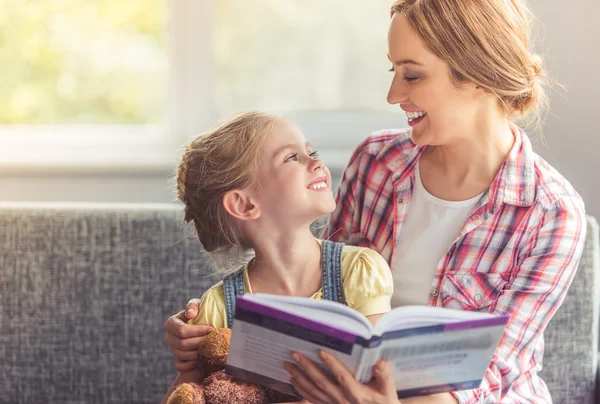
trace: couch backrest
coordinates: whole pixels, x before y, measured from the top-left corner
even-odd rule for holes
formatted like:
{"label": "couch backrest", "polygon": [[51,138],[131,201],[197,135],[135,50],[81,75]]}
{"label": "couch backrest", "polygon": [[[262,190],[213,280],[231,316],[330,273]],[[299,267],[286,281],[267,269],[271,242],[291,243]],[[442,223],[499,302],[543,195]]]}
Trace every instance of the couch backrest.
{"label": "couch backrest", "polygon": [[596,403],[596,383],[598,360],[598,340],[600,256],[599,227],[595,218],[587,216],[587,235],[583,255],[573,282],[562,305],[547,327],[545,335],[544,369],[540,374],[550,389],[555,404],[579,404]]}
{"label": "couch backrest", "polygon": [[[197,240],[182,228],[181,208],[175,205],[43,205],[0,204],[0,390],[0,403],[157,403],[176,374],[173,359],[164,342],[163,324],[168,317],[182,308],[190,297],[199,297],[214,281],[212,270]],[[598,330],[598,223],[589,217],[585,251],[573,285],[546,333],[546,349],[543,376],[552,391],[555,403],[592,403],[595,390]]]}
{"label": "couch backrest", "polygon": [[198,240],[187,236],[182,227],[181,207],[174,205],[146,206],[82,206],[26,207],[0,206],[0,371],[0,403],[158,403],[176,374],[173,358],[166,345],[163,325],[168,316],[182,309],[189,298],[199,296],[212,282]]}

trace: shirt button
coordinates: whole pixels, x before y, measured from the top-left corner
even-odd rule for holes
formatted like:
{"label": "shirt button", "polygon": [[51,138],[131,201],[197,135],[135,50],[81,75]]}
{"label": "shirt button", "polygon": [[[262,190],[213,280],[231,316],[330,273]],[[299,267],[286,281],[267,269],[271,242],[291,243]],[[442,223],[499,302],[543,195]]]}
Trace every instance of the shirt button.
{"label": "shirt button", "polygon": [[482,299],[482,295],[480,294],[476,294],[474,297],[475,301],[480,302]]}
{"label": "shirt button", "polygon": [[393,180],[394,182],[399,181],[400,177],[400,175],[395,175],[393,178]]}
{"label": "shirt button", "polygon": [[433,297],[437,297],[439,295],[439,291],[438,290],[434,290],[431,292],[431,296]]}
{"label": "shirt button", "polygon": [[397,202],[401,204],[402,202],[403,204],[403,198],[401,197],[400,196],[397,200]]}
{"label": "shirt button", "polygon": [[480,215],[475,215],[473,218],[473,220],[478,221],[481,219]]}

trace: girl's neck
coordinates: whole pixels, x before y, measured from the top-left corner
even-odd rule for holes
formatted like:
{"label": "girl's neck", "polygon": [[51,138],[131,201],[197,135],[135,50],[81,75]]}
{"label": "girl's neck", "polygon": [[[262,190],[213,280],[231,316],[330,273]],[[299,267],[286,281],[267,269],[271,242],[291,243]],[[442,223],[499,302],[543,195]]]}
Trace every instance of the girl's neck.
{"label": "girl's neck", "polygon": [[257,237],[253,244],[256,256],[247,269],[253,293],[265,293],[285,295],[310,297],[322,287],[320,246],[308,227],[295,232],[267,233],[270,237]]}

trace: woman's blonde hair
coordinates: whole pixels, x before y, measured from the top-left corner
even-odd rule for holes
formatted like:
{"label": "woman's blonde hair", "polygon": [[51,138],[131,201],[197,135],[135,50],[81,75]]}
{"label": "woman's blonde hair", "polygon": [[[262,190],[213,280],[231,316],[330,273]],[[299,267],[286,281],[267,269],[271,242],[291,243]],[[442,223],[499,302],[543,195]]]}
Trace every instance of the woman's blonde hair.
{"label": "woman's blonde hair", "polygon": [[540,127],[542,112],[548,104],[544,86],[550,83],[543,69],[542,60],[538,55],[530,53],[530,26],[532,15],[526,4],[520,0],[396,0],[391,7],[391,15],[399,14],[405,16],[411,26],[418,34],[432,53],[449,65],[452,79],[458,86],[465,82],[471,82],[497,96],[508,115],[522,119],[529,116],[536,127]]}
{"label": "woman's blonde hair", "polygon": [[224,209],[223,198],[226,193],[232,190],[245,188],[253,184],[261,146],[279,118],[262,112],[251,111],[239,115],[208,133],[199,136],[185,147],[178,169],[176,179],[178,199],[185,204],[185,221],[193,223],[197,235],[205,250],[209,252],[226,250],[232,247],[246,249],[250,247],[231,216]]}

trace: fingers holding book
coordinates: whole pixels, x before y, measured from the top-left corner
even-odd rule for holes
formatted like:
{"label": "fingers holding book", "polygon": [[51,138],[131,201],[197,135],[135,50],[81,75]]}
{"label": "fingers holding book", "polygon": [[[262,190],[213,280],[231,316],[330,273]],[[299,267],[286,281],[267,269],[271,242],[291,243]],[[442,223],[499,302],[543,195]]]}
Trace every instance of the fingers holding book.
{"label": "fingers holding book", "polygon": [[295,353],[291,355],[295,363],[286,362],[284,365],[291,377],[290,382],[301,396],[310,402],[316,404],[323,404],[344,403],[348,402],[345,398],[339,387],[317,367],[314,363],[304,356],[298,353]]}
{"label": "fingers holding book", "polygon": [[394,382],[389,367],[385,361],[379,361],[373,368],[374,379],[367,384],[362,384],[357,381],[347,367],[333,356],[324,351],[319,351],[319,357],[330,372],[331,376],[326,375],[319,366],[304,356],[298,353],[291,355],[296,363],[286,363],[285,367],[292,377],[290,382],[303,397],[313,403],[318,404],[359,403],[398,403]]}

